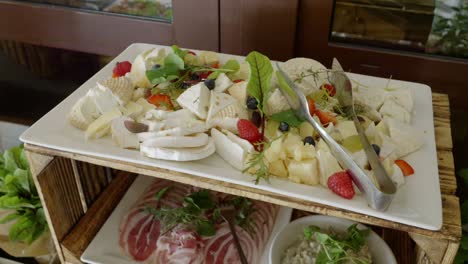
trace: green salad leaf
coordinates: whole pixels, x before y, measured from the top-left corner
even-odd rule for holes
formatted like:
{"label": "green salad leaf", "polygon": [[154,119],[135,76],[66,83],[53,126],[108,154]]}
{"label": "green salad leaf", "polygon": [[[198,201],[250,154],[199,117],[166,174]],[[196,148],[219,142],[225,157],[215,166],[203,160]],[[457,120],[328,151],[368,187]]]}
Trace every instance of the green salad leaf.
{"label": "green salad leaf", "polygon": [[208,76],[208,79],[215,79],[222,73],[232,72],[236,72],[240,69],[240,65],[238,61],[233,59],[232,59],[230,60],[229,60],[223,65],[219,68],[218,69],[214,68],[212,73]]}
{"label": "green salad leaf", "polygon": [[297,116],[293,110],[289,109],[278,113],[276,113],[270,116],[270,119],[280,122],[285,122],[289,125],[293,127],[298,127],[304,120]]}
{"label": "green salad leaf", "polygon": [[249,53],[246,59],[250,66],[251,72],[251,76],[248,83],[247,88],[247,93],[252,96],[257,100],[258,104],[258,109],[265,113],[266,104],[271,87],[271,81],[273,70],[270,59],[266,56],[258,52],[254,51]]}
{"label": "green salad leaf", "polygon": [[187,54],[188,52],[188,50],[185,50],[181,49],[176,45],[172,45],[171,47],[174,53],[175,54],[183,60]]}
{"label": "green salad leaf", "polygon": [[180,78],[181,71],[183,71],[185,66],[183,60],[179,56],[174,53],[169,53],[164,59],[164,64],[157,68],[146,71],[146,75],[148,79],[154,85],[173,80]]}
{"label": "green salad leaf", "polygon": [[42,206],[29,169],[29,165],[27,161],[23,146],[19,146],[7,150],[1,155],[0,172],[0,209],[7,209],[16,211],[0,219],[0,224],[8,223],[14,221],[9,232],[9,236],[12,241],[21,241],[30,244],[47,230],[47,224]]}
{"label": "green salad leaf", "polygon": [[297,97],[295,93],[291,87],[288,84],[283,76],[280,71],[276,71],[276,75],[280,89],[288,95],[289,95],[294,101]]}

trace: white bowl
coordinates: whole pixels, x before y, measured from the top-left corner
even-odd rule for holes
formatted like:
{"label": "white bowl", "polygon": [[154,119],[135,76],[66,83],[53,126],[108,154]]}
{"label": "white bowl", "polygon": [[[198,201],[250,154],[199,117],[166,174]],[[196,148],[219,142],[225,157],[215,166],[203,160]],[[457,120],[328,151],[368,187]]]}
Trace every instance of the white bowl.
{"label": "white bowl", "polygon": [[[328,216],[317,215],[313,215],[297,219],[290,223],[281,230],[275,237],[269,249],[269,264],[280,264],[281,258],[284,252],[303,232],[304,228],[310,225],[315,225],[324,230],[331,228],[337,232],[342,233],[346,233],[347,228],[351,225],[356,223],[345,219]],[[372,230],[367,237],[370,252],[372,257],[373,263],[378,264],[398,264],[393,253],[384,240],[374,232]],[[358,223],[358,229],[365,229],[366,227]]]}

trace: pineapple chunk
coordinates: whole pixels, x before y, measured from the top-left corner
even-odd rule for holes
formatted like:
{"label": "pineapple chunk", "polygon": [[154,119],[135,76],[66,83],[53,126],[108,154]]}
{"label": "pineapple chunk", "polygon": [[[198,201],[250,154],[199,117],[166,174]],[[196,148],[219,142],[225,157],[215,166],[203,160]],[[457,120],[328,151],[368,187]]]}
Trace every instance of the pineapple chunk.
{"label": "pineapple chunk", "polygon": [[336,126],[335,130],[336,129],[340,133],[342,138],[344,139],[354,135],[358,135],[356,128],[353,121],[346,120],[346,121],[339,122]]}
{"label": "pineapple chunk", "polygon": [[292,181],[306,184],[311,185],[315,185],[319,184],[320,178],[318,168],[318,164],[316,159],[310,159],[302,161],[290,160],[288,167],[289,177]]}
{"label": "pineapple chunk", "polygon": [[302,139],[308,136],[313,136],[315,131],[312,125],[308,122],[303,122],[299,127],[300,132],[299,133]]}
{"label": "pineapple chunk", "polygon": [[292,133],[288,133],[286,138],[284,141],[284,145],[286,149],[286,153],[288,157],[293,158],[294,158],[294,154],[296,149],[301,147],[303,144],[303,143],[300,136],[297,134]]}
{"label": "pineapple chunk", "polygon": [[269,173],[276,176],[284,178],[287,178],[288,176],[288,172],[283,160],[277,160],[269,164]]}
{"label": "pineapple chunk", "polygon": [[282,135],[282,133],[278,128],[280,123],[274,120],[269,120],[266,122],[265,133],[265,137],[270,140],[273,140],[277,138]]}
{"label": "pineapple chunk", "polygon": [[282,138],[279,138],[271,143],[270,147],[267,149],[265,151],[264,157],[265,157],[267,161],[271,163],[277,160],[282,160],[286,159],[286,154],[284,151],[282,141],[283,141]]}
{"label": "pineapple chunk", "polygon": [[301,145],[294,150],[294,160],[299,161],[308,159],[312,159],[316,157],[316,153],[314,145],[306,144],[305,145]]}

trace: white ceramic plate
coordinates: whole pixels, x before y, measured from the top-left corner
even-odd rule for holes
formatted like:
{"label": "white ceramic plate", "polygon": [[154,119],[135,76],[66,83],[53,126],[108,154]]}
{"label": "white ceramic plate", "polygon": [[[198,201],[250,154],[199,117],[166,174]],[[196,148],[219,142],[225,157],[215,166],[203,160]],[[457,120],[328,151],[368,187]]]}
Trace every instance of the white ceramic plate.
{"label": "white ceramic plate", "polygon": [[[271,247],[269,250],[269,264],[278,264],[280,263],[283,252],[303,234],[303,229],[308,226],[313,225],[320,227],[323,231],[331,229],[339,233],[346,233],[346,229],[355,222],[344,219],[329,216],[313,215],[314,216],[309,216],[298,219],[285,226],[275,237]],[[393,253],[384,240],[372,231],[367,237],[367,241],[369,246],[369,250],[371,254],[373,263],[378,264],[397,264],[396,260]],[[360,224],[358,226],[359,229],[365,229],[366,227]]]}
{"label": "white ceramic plate", "polygon": [[[81,257],[81,260],[87,263],[100,264],[107,264],[111,263],[116,264],[126,264],[137,263],[124,255],[121,251],[118,243],[119,239],[119,228],[122,217],[128,212],[139,197],[142,191],[156,179],[149,176],[140,175],[130,187],[118,205],[87,248]],[[262,263],[268,263],[268,250],[271,246],[274,236],[290,222],[292,212],[292,208],[281,207],[278,213],[273,229],[262,256]]]}
{"label": "white ceramic plate", "polygon": [[[116,62],[128,60],[132,62],[138,54],[151,48],[171,48],[146,44],[133,44],[124,51],[100,71],[86,82],[72,94],[37,122],[20,137],[23,142],[59,150],[157,167],[256,188],[296,198],[302,199],[385,219],[427,229],[436,230],[440,229],[442,225],[442,208],[440,192],[434,131],[431,88],[426,85],[394,80],[390,82],[390,87],[406,87],[413,90],[415,101],[412,125],[423,132],[425,145],[417,152],[412,154],[405,158],[415,169],[415,174],[407,179],[406,184],[399,189],[389,209],[385,212],[376,211],[368,207],[366,201],[362,196],[358,196],[351,200],[345,200],[323,187],[298,184],[285,180],[273,178],[270,184],[263,182],[255,186],[251,176],[242,173],[232,167],[216,154],[202,160],[190,162],[180,162],[157,160],[144,157],[137,151],[122,149],[114,145],[109,137],[87,142],[85,141],[84,132],[75,128],[68,123],[66,117],[74,103],[99,81],[111,77],[113,68]],[[387,87],[388,79],[367,76],[355,74],[347,74],[351,79],[356,80],[363,84],[377,89]],[[243,59],[243,57],[222,54],[220,58],[224,61],[230,58]]]}

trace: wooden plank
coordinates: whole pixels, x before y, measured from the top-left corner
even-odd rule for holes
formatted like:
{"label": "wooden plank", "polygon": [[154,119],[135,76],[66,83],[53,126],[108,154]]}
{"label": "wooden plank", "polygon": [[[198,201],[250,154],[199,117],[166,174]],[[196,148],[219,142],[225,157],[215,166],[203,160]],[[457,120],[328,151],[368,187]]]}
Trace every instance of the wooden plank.
{"label": "wooden plank", "polygon": [[84,209],[82,205],[74,178],[72,166],[70,160],[60,157],[56,157],[37,177],[37,181],[41,188],[41,191],[44,198],[44,207],[47,207],[51,218],[51,226],[56,236],[58,241],[61,241],[71,228],[79,219],[84,213]]}
{"label": "wooden plank", "polygon": [[79,259],[92,240],[120,201],[136,177],[136,175],[126,172],[120,172],[92,205],[87,212],[71,230],[67,236],[63,239],[62,244],[63,249],[69,256],[64,256],[72,261],[74,258]]}
{"label": "wooden plank", "polygon": [[[443,195],[444,216],[444,225],[441,231],[435,231],[427,230],[382,219],[353,212],[289,197],[270,192],[220,181],[209,179],[188,174],[171,171],[154,167],[134,164],[122,161],[118,161],[94,157],[39,147],[28,144],[24,147],[31,151],[35,151],[41,153],[58,155],[99,165],[106,166],[125,171],[146,175],[178,182],[212,190],[245,197],[290,207],[301,210],[327,215],[345,218],[363,223],[372,224],[388,228],[423,234],[437,238],[459,241],[461,232],[460,224],[456,225],[455,219],[446,219],[445,213],[450,217],[454,217],[454,211],[459,210],[458,199],[454,196]],[[449,220],[446,226],[445,220]],[[460,216],[458,212],[458,221]]]}
{"label": "wooden plank", "polygon": [[79,170],[78,169],[77,161],[75,160],[70,160],[72,165],[73,173],[78,192],[79,193],[80,201],[82,205],[84,213],[86,213],[88,206],[84,193],[83,186],[81,180],[81,174]]}
{"label": "wooden plank", "polygon": [[98,166],[90,163],[82,162],[76,162],[77,166],[77,170],[79,171],[80,180],[83,186],[84,197],[87,205],[91,205],[93,202],[104,189],[108,185],[109,181],[106,168],[102,166]]}
{"label": "wooden plank", "polygon": [[455,173],[455,169],[454,164],[453,155],[451,151],[440,150],[437,152],[438,160],[439,175],[441,192],[443,194],[455,194],[457,187],[457,183]]}
{"label": "wooden plank", "polygon": [[[30,166],[30,170],[40,199],[42,204],[45,205],[45,202],[43,193],[42,188],[37,179],[37,177],[47,166],[53,160],[53,156],[48,156],[32,152],[26,150],[26,155]],[[64,263],[64,258],[63,253],[61,250],[60,244],[58,240],[52,225],[52,220],[47,206],[43,206],[44,212],[45,217],[47,221],[51,235],[52,240],[54,243],[57,254],[59,258],[60,262]]]}

